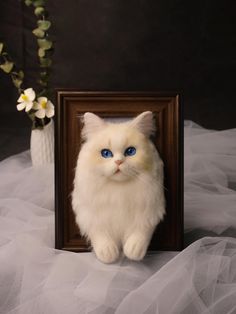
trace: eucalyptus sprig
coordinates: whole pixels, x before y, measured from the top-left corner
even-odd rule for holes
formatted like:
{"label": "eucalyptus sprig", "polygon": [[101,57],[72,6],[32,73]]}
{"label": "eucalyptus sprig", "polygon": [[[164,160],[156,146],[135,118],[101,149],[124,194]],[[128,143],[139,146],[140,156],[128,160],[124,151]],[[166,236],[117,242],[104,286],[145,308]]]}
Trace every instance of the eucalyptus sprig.
{"label": "eucalyptus sprig", "polygon": [[21,70],[17,69],[16,65],[15,64],[9,54],[7,53],[6,48],[3,42],[0,42],[0,68],[6,73],[10,75],[13,83],[17,89],[19,94],[22,92],[21,86],[23,82],[24,76],[24,72]]}
{"label": "eucalyptus sprig", "polygon": [[[50,68],[52,63],[51,57],[53,52],[53,43],[49,36],[48,31],[51,26],[51,23],[48,19],[48,13],[45,7],[46,0],[24,0],[25,5],[33,7],[34,13],[37,19],[37,23],[36,27],[32,32],[37,39],[38,49],[38,56],[40,69],[39,74],[40,78],[38,80],[39,87],[36,94],[32,88],[25,89],[21,89],[24,82],[24,74],[23,70],[19,70],[11,57],[6,50],[6,45],[2,42],[0,42],[0,68],[6,73],[10,75],[13,83],[17,89],[20,96],[18,100],[19,104],[17,106],[17,110],[25,110],[33,123],[32,128],[41,128],[49,122],[54,113],[54,109],[53,105],[47,97],[51,96],[49,85]],[[34,94],[34,100],[31,99]]]}
{"label": "eucalyptus sprig", "polygon": [[36,36],[38,47],[38,55],[40,67],[40,78],[38,81],[42,88],[41,93],[40,91],[39,96],[45,95],[48,96],[50,95],[49,84],[50,69],[52,62],[51,58],[53,51],[53,43],[49,36],[48,31],[51,26],[51,22],[47,19],[48,13],[45,7],[45,0],[24,0],[26,5],[34,7],[34,13],[37,18],[37,27],[31,32]]}

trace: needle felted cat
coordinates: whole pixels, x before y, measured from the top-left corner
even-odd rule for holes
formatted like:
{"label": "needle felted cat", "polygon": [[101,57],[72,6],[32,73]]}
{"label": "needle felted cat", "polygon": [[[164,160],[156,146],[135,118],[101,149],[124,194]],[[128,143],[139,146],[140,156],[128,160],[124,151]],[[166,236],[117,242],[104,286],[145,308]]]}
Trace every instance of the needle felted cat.
{"label": "needle felted cat", "polygon": [[155,130],[152,112],[148,111],[142,113],[132,120],[121,123],[109,123],[92,113],[84,113],[84,126],[82,130],[82,136],[85,141],[79,153],[74,182],[74,189],[72,195],[72,207],[81,233],[90,241],[98,259],[105,263],[115,262],[119,257],[122,251],[127,258],[134,260],[141,260],[145,255],[154,230],[165,214],[165,205],[163,185],[163,163],[155,147],[149,138]]}

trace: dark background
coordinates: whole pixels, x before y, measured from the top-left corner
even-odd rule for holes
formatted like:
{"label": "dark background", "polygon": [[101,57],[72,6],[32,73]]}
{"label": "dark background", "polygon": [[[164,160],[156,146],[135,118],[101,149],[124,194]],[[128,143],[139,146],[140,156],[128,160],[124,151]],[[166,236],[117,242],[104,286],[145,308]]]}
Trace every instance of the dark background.
{"label": "dark background", "polygon": [[[147,90],[179,92],[184,106],[184,118],[193,120],[205,127],[215,129],[224,129],[236,127],[235,91],[236,55],[236,0],[200,0],[196,1],[182,0],[126,0],[48,0],[47,8],[50,12],[50,19],[53,24],[50,33],[55,45],[51,83],[52,87],[62,88],[69,87],[81,90],[126,90],[143,91]],[[7,43],[9,52],[17,63],[26,73],[25,88],[35,86],[38,70],[36,51],[37,47],[35,37],[31,34],[36,22],[32,9],[27,7],[19,0],[1,0],[0,5],[0,37]],[[26,149],[29,145],[30,128],[31,124],[25,113],[16,111],[17,93],[7,75],[0,71],[0,148],[1,152],[0,157]]]}

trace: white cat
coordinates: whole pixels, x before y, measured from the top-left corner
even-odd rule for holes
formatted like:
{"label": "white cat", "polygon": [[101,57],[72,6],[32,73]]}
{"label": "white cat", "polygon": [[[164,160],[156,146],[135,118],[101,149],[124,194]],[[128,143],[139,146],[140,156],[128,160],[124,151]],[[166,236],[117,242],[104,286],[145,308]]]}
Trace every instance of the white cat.
{"label": "white cat", "polygon": [[90,241],[98,259],[105,263],[115,262],[119,257],[122,250],[126,257],[133,260],[141,260],[145,255],[154,230],[158,223],[162,220],[165,213],[165,203],[163,185],[163,163],[149,137],[155,130],[152,112],[148,111],[142,113],[132,120],[121,123],[112,123],[106,122],[95,114],[89,112],[84,114],[84,126],[82,132],[82,136],[85,141],[79,153],[74,182],[74,189],[72,195],[72,205],[81,234],[87,237]]}

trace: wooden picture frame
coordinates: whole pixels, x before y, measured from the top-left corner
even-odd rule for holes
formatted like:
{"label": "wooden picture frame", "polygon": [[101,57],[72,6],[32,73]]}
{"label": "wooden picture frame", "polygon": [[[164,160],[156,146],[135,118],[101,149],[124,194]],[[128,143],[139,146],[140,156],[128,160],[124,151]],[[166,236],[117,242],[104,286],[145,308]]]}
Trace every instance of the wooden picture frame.
{"label": "wooden picture frame", "polygon": [[181,110],[178,94],[174,93],[142,92],[82,92],[74,90],[57,90],[57,96],[55,130],[55,198],[56,202],[55,215],[56,222],[55,226],[56,230],[55,245],[57,249],[67,250],[76,252],[89,251],[89,248],[85,240],[80,236],[78,228],[75,223],[74,214],[71,207],[71,195],[77,158],[80,149],[81,141],[80,135],[82,126],[80,118],[85,112],[92,112],[104,118],[131,118],[145,111],[150,110],[155,114],[157,127],[157,132],[154,142],[164,162],[166,207],[167,213],[163,222],[160,223],[155,231],[149,247],[150,251],[163,250],[181,250],[183,246],[183,186],[182,182],[183,160],[183,127]]}

